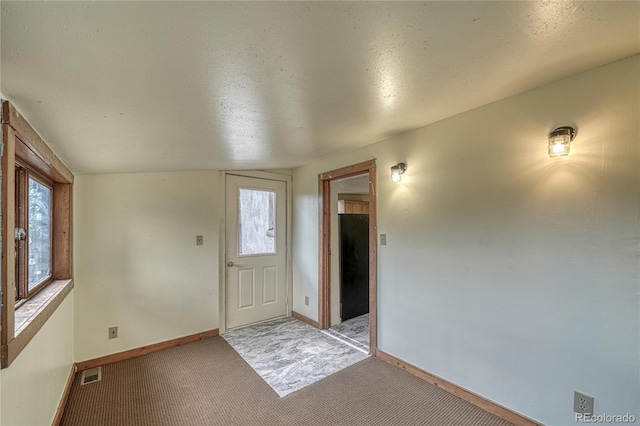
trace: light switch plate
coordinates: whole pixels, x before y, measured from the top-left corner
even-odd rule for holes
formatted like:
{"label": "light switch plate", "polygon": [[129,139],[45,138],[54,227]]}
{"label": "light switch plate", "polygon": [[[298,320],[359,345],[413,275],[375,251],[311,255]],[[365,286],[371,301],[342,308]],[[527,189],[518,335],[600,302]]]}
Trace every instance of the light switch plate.
{"label": "light switch plate", "polygon": [[380,234],[380,245],[386,245],[387,243],[387,235],[385,234]]}
{"label": "light switch plate", "polygon": [[113,339],[118,338],[118,327],[116,326],[112,327],[109,327],[109,339]]}
{"label": "light switch plate", "polygon": [[196,235],[196,245],[203,245],[203,236],[201,235]]}

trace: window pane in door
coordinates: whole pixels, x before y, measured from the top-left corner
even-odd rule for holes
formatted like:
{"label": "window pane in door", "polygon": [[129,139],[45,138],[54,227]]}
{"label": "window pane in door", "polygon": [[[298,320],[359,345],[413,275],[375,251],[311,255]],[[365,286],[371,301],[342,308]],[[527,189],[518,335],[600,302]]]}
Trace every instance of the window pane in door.
{"label": "window pane in door", "polygon": [[37,181],[29,177],[28,208],[28,288],[30,290],[45,279],[51,275],[51,189]]}
{"label": "window pane in door", "polygon": [[240,255],[249,255],[272,254],[276,254],[275,233],[275,228],[276,206],[275,199],[276,195],[274,191],[242,188],[239,191],[238,249]]}

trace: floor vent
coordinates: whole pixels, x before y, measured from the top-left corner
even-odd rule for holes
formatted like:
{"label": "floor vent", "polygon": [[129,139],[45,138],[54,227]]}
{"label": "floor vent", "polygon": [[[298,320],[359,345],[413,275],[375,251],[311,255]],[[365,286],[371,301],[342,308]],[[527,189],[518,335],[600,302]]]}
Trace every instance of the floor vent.
{"label": "floor vent", "polygon": [[97,367],[95,368],[87,369],[82,372],[81,381],[81,385],[90,384],[88,383],[96,382],[101,380],[102,372],[101,367]]}

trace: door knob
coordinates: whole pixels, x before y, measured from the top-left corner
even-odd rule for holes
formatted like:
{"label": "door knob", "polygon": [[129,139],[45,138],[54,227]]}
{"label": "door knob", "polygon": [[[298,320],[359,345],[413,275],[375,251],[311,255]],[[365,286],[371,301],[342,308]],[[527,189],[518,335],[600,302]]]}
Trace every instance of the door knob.
{"label": "door knob", "polygon": [[232,261],[228,261],[226,265],[229,267],[233,267],[234,266],[234,262]]}

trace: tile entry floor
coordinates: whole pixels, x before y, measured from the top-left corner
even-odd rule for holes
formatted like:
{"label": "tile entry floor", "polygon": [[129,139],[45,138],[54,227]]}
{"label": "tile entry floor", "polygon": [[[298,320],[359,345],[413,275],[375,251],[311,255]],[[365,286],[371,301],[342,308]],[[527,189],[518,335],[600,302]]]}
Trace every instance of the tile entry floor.
{"label": "tile entry floor", "polygon": [[325,332],[330,335],[348,343],[367,353],[369,352],[369,314],[365,314],[360,316],[347,320],[330,328]]}
{"label": "tile entry floor", "polygon": [[228,331],[222,336],[234,349],[272,388],[281,397],[300,389],[367,358],[368,354],[326,334],[311,326],[293,318],[281,318]]}

